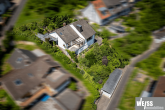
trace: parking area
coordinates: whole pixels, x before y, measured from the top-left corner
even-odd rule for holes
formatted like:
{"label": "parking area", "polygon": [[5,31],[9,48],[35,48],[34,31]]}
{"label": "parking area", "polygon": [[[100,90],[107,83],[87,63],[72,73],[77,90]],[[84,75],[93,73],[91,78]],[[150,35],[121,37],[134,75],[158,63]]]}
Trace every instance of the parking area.
{"label": "parking area", "polygon": [[108,96],[102,95],[100,99],[98,101],[97,106],[97,110],[106,110],[109,103],[110,102],[110,98],[106,97]]}

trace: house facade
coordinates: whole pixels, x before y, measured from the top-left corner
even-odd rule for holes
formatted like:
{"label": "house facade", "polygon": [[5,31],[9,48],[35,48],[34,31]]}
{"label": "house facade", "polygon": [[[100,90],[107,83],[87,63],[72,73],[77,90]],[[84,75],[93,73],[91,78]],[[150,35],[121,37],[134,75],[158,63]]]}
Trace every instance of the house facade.
{"label": "house facade", "polygon": [[113,20],[116,18],[117,18],[124,15],[128,15],[130,12],[133,6],[137,1],[133,0],[94,0],[96,1],[92,1],[82,12],[82,15],[92,21],[95,22],[100,25],[104,25]]}
{"label": "house facade", "polygon": [[103,95],[109,98],[111,97],[120,79],[122,75],[122,70],[119,69],[115,69],[109,76],[108,80],[106,82],[101,90],[102,94]]}
{"label": "house facade", "polygon": [[38,37],[43,41],[45,41],[45,38],[49,38],[50,40],[48,41],[55,41],[58,46],[63,49],[67,49],[71,51],[75,51],[76,54],[78,54],[80,53],[94,43],[95,37],[95,33],[96,33],[93,29],[87,22],[88,21],[83,20],[79,20],[79,21],[74,22],[70,24],[66,25],[61,28],[57,29],[50,33],[46,35],[40,36],[38,33],[37,37]]}
{"label": "house facade", "polygon": [[[2,77],[0,81],[2,85],[2,86],[8,93],[18,105],[24,108],[35,104],[35,102],[40,101],[40,98],[44,95],[53,96],[60,93],[60,92],[66,88],[70,82],[70,74],[60,67],[60,65],[56,62],[48,55],[44,55],[39,57],[36,56],[35,61],[29,65],[28,65],[24,67],[20,65],[17,65],[18,68],[11,71]],[[11,57],[13,61],[10,60],[9,64],[11,65],[14,64],[13,62],[17,63],[18,60],[22,65],[24,64],[23,62],[27,60],[27,57],[34,57],[29,55],[30,51],[27,54],[27,49],[23,56],[23,54],[21,55],[22,59],[20,60],[20,54],[17,53],[18,49],[16,49],[11,55]],[[26,59],[23,58],[24,56]],[[16,59],[18,59],[19,57],[19,60]],[[31,59],[33,58],[28,58]]]}

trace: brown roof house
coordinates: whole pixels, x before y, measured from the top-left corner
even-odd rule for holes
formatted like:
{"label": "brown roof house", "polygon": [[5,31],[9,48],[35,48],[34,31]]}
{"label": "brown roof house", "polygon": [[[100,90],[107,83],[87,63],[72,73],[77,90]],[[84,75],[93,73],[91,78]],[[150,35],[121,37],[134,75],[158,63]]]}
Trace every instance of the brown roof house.
{"label": "brown roof house", "polygon": [[28,66],[37,60],[37,58],[38,58],[36,54],[32,52],[27,50],[21,49],[16,48],[13,53],[12,53],[10,58],[8,59],[8,63],[15,69],[20,69]]}
{"label": "brown roof house", "polygon": [[165,76],[161,76],[161,78],[160,76],[157,82],[154,90],[152,94],[152,97],[165,97]]}
{"label": "brown roof house", "polygon": [[87,21],[83,20],[79,20],[77,21],[67,25],[65,25],[61,28],[57,29],[50,33],[48,33],[44,35],[37,33],[39,34],[35,35],[43,41],[45,41],[46,37],[47,39],[48,37],[50,42],[54,41],[59,47],[65,50],[66,49],[70,50],[71,51],[75,51],[76,54],[78,54],[80,53],[94,43],[95,35],[96,32],[93,29],[88,23]]}
{"label": "brown roof house", "polygon": [[90,20],[99,24],[100,25],[104,25],[118,17],[129,14],[129,13],[136,2],[136,0],[95,0],[91,2],[82,12],[83,16],[88,18]]}
{"label": "brown roof house", "polygon": [[65,89],[65,90],[55,97],[50,97],[46,100],[41,101],[31,108],[30,110],[79,110],[81,106],[82,102],[82,98],[80,97],[73,91],[69,89]]}
{"label": "brown roof house", "polygon": [[[27,107],[27,106],[32,104],[40,99],[44,95],[53,96],[57,94],[63,90],[70,82],[70,74],[60,67],[60,65],[56,62],[48,55],[43,55],[39,57],[37,57],[29,51],[26,50],[16,49],[13,53],[9,59],[9,63],[15,67],[21,69],[15,69],[10,72],[2,77],[1,82],[3,87],[15,101],[19,106],[23,107]],[[27,60],[32,63],[27,66],[25,65]]]}

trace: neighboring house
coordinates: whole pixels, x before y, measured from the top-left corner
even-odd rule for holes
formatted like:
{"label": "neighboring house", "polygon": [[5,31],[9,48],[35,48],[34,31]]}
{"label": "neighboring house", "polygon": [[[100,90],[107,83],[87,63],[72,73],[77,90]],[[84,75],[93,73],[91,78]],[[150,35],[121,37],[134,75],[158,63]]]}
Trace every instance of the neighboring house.
{"label": "neighboring house", "polygon": [[124,15],[128,15],[130,12],[136,1],[134,0],[94,0],[96,1],[92,1],[82,12],[83,16],[88,18],[90,20],[99,24],[100,25],[104,25],[113,20],[116,18],[117,18]]}
{"label": "neighboring house", "polygon": [[154,40],[156,43],[160,43],[164,41],[165,41],[165,27],[162,28],[153,32]]}
{"label": "neighboring house", "polygon": [[40,34],[35,35],[43,41],[46,41],[44,40],[49,39],[50,42],[56,42],[56,43],[59,47],[63,49],[67,49],[71,51],[75,51],[76,54],[78,54],[80,53],[94,43],[95,35],[96,32],[93,29],[87,22],[88,21],[83,20],[79,20],[79,21],[74,22],[65,26],[64,26],[61,28],[54,30],[54,32],[44,35]]}
{"label": "neighboring house", "polygon": [[0,15],[4,14],[5,12],[11,5],[9,1],[10,0],[0,0]]}
{"label": "neighboring house", "polygon": [[124,33],[125,31],[124,27],[115,25],[111,25],[109,28],[111,32],[118,33]]}
{"label": "neighboring house", "polygon": [[116,69],[110,74],[108,79],[101,90],[102,94],[103,95],[104,95],[110,98],[112,95],[120,79],[122,75],[122,70],[118,69]]}
{"label": "neighboring house", "polygon": [[149,88],[147,90],[142,92],[140,97],[165,97],[165,76],[160,76],[158,80],[159,81],[153,81],[153,82],[149,84],[147,88]]}
{"label": "neighboring house", "polygon": [[10,58],[9,58],[8,62],[14,69],[18,69],[23,68],[30,65],[31,64],[37,60],[37,56],[32,52],[27,50],[22,49],[18,49],[16,48],[13,53],[12,53]]}
{"label": "neighboring house", "polygon": [[[15,101],[19,106],[24,107],[35,104],[35,102],[40,101],[40,98],[44,96],[43,95],[53,96],[59,93],[66,88],[66,87],[70,82],[70,74],[60,67],[60,65],[56,62],[48,55],[43,55],[34,59],[33,58],[34,56],[28,53],[31,53],[26,50],[16,49],[11,56],[11,58],[14,58],[12,64],[17,64],[17,58],[19,58],[18,62],[22,61],[21,62],[23,66],[19,65],[17,65],[17,67],[21,67],[21,69],[17,69],[13,70],[7,74],[2,77],[0,81],[2,84],[2,86],[9,94]],[[34,62],[29,65],[30,66],[23,67],[24,65],[24,60],[28,60]],[[22,59],[20,61],[20,54]],[[23,56],[22,54],[23,52],[24,54]],[[39,54],[41,53],[37,53],[35,54]],[[34,53],[37,52],[36,50]],[[26,57],[24,56],[25,54],[26,56]]]}
{"label": "neighboring house", "polygon": [[79,110],[81,106],[82,102],[82,98],[80,97],[75,93],[69,89],[67,89],[65,90],[56,97],[49,97],[45,100],[43,100],[38,103],[33,107],[29,110]]}
{"label": "neighboring house", "polygon": [[165,76],[160,76],[153,91],[152,96],[153,97],[165,97]]}

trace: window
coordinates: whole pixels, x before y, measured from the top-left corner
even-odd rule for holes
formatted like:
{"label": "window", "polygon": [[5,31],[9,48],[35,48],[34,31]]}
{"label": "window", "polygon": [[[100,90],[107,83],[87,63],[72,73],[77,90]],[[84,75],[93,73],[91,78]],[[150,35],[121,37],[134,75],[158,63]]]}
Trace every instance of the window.
{"label": "window", "polygon": [[126,6],[127,8],[128,4],[127,2],[123,2],[122,4],[125,8]]}
{"label": "window", "polygon": [[92,39],[92,35],[91,37],[86,40],[89,41]]}
{"label": "window", "polygon": [[60,34],[61,35],[63,35],[61,31]]}
{"label": "window", "polygon": [[21,63],[23,59],[20,57],[18,58],[17,58],[16,62],[19,63]]}
{"label": "window", "polygon": [[106,12],[105,11],[101,11],[102,14],[105,15],[106,15]]}
{"label": "window", "polygon": [[19,79],[18,79],[13,82],[17,85],[21,85],[22,83],[23,82]]}
{"label": "window", "polygon": [[57,69],[53,67],[52,69],[51,67],[51,71],[55,71]]}
{"label": "window", "polygon": [[28,73],[29,78],[30,77],[33,77],[34,75],[30,73]]}

